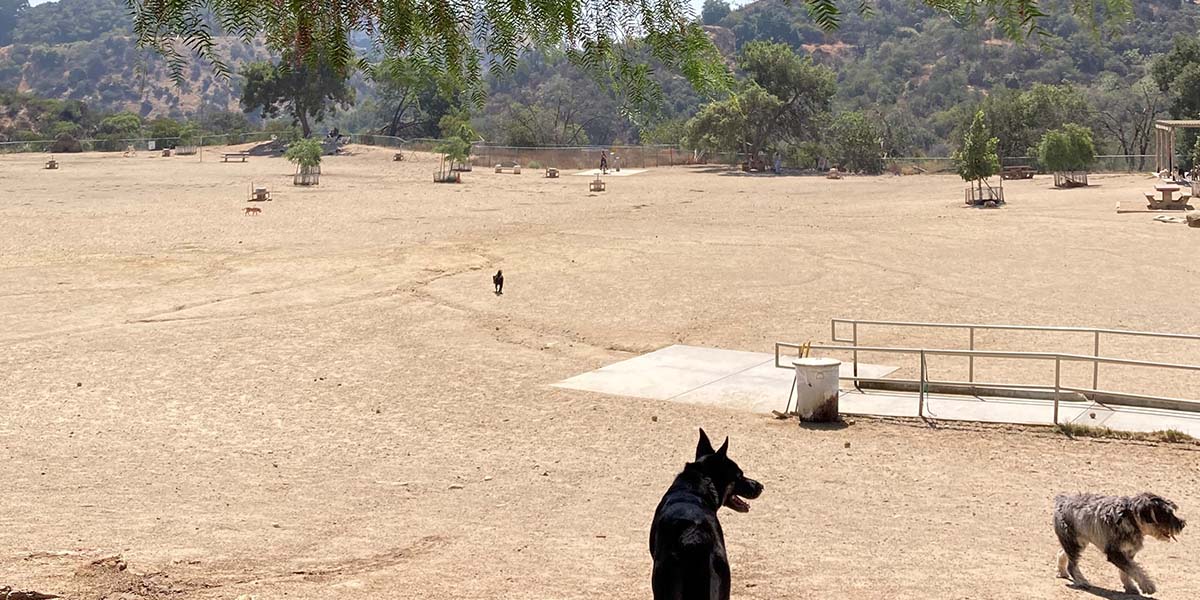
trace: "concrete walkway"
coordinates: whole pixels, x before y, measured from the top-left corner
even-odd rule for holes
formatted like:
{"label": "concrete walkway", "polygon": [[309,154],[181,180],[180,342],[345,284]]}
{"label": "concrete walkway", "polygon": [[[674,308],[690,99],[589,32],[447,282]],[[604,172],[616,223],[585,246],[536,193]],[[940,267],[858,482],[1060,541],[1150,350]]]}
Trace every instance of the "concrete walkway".
{"label": "concrete walkway", "polygon": [[[1049,400],[1003,398],[980,396],[926,394],[924,417],[932,419],[1039,425],[1053,424],[1053,402]],[[1114,430],[1145,432],[1172,429],[1200,438],[1200,413],[1148,408],[1109,405],[1080,401],[1061,401],[1059,409],[1059,422],[1110,428]],[[843,413],[882,416],[917,417],[919,400],[916,393],[872,391],[860,391],[845,388],[840,392],[839,407]]]}
{"label": "concrete walkway", "polygon": [[[558,387],[617,395],[715,406],[761,413],[784,410],[793,384],[793,371],[775,367],[772,354],[675,345],[567,379],[554,385]],[[1049,425],[1053,423],[1053,401],[1046,400],[927,394],[924,416],[933,419],[1004,423]],[[1150,431],[1175,429],[1200,438],[1200,413],[1107,405],[1081,401],[1061,401],[1058,421],[1129,431]],[[854,390],[844,383],[839,399],[840,409],[845,414],[910,417],[918,417],[918,395],[914,393]],[[859,363],[859,372],[862,377],[884,378],[897,370],[892,367]],[[842,364],[842,376],[849,375],[850,364]]]}
{"label": "concrete walkway", "polygon": [[609,167],[607,173],[602,173],[601,169],[592,169],[579,171],[571,174],[578,176],[593,176],[616,177],[621,177],[630,176],[646,172],[646,169],[628,169],[624,168],[619,172]]}

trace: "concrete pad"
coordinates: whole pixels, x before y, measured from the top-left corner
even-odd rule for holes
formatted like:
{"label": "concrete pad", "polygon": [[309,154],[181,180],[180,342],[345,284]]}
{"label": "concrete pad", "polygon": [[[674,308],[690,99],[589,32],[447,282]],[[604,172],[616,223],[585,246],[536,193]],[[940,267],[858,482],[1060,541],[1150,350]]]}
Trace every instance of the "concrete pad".
{"label": "concrete pad", "polygon": [[573,173],[572,175],[581,176],[585,176],[620,177],[630,176],[645,172],[647,169],[626,169],[624,168],[618,172],[610,168],[607,173],[602,173],[600,169],[595,169],[585,170]]}
{"label": "concrete pad", "polygon": [[[784,410],[792,389],[794,372],[790,369],[775,368],[773,354],[673,345],[552,384],[556,387],[657,400],[665,400],[761,413]],[[1051,425],[1054,421],[1053,401],[1045,400],[938,394],[926,394],[925,417],[930,419],[1037,425]],[[1144,432],[1175,429],[1200,438],[1200,413],[1160,409],[1104,405],[1093,402],[1061,401],[1059,408],[1059,422]],[[839,399],[840,411],[846,414],[905,417],[918,417],[918,393],[873,390],[859,392],[844,383]],[[859,376],[883,379],[897,370],[893,367],[859,363]],[[841,376],[849,376],[854,365],[843,362]],[[781,358],[781,364],[791,364],[789,358]]]}
{"label": "concrete pad", "polygon": [[1146,200],[1144,198],[1140,199],[1119,200],[1116,207],[1117,214],[1141,213],[1164,214],[1179,213],[1183,213],[1189,210],[1194,210],[1193,206],[1189,204],[1187,209],[1150,209]]}
{"label": "concrete pad", "polygon": [[674,345],[567,379],[554,385],[558,387],[651,399],[667,400],[764,362],[762,354],[749,352],[726,350],[680,345]]}
{"label": "concrete pad", "polygon": [[[760,412],[784,409],[795,373],[790,369],[774,368],[774,354],[674,345],[570,378],[553,385],[563,388],[660,400],[670,400]],[[882,378],[897,370],[892,367],[859,363],[859,375]],[[850,375],[852,364],[842,363],[842,375]],[[790,359],[781,359],[782,364],[790,364]]]}

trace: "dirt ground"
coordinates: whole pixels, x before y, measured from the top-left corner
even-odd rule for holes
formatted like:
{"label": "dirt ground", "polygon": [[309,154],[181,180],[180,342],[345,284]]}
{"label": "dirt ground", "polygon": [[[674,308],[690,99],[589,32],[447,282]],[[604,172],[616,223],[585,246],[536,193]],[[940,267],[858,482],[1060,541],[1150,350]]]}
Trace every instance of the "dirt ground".
{"label": "dirt ground", "polygon": [[[1089,190],[1053,191],[1047,177],[1005,184],[1010,204],[1000,211],[963,208],[961,182],[952,177],[821,178],[749,176],[676,166],[608,180],[609,192],[589,196],[586,177],[467,173],[461,185],[434,185],[429,159],[391,162],[391,151],[358,147],[354,156],[327,158],[319,188],[293,188],[289,163],[272,157],[232,165],[195,157],[64,155],[60,171],[40,170],[44,155],[0,156],[0,585],[85,599],[115,598],[649,598],[648,526],[654,506],[695,446],[697,426],[731,442],[731,455],[767,488],[748,514],[723,513],[738,599],[976,599],[1120,597],[1110,592],[1073,590],[1055,576],[1050,500],[1058,491],[1158,492],[1179,502],[1182,516],[1200,520],[1200,453],[1187,446],[1068,439],[1040,429],[858,420],[845,429],[816,430],[741,412],[559,390],[548,384],[673,342],[767,352],[775,340],[827,340],[832,317],[1096,326],[1200,333],[1190,306],[1200,292],[1200,232],[1112,209],[1152,185],[1143,175],[1095,176]],[[1150,541],[1140,557],[1167,599],[1200,598],[1200,534],[1188,528],[1175,544]],[[1196,346],[1130,341],[1105,353],[1195,362]],[[979,345],[1086,351],[1091,340],[992,338]],[[1187,396],[1194,384],[1104,373],[1112,385],[1147,386]],[[943,346],[962,343],[875,329],[865,343]],[[1094,583],[1119,590],[1116,573],[1093,549],[1083,567]],[[256,217],[242,213],[250,184],[268,185],[274,196]],[[504,269],[505,294],[493,295],[490,276]]]}

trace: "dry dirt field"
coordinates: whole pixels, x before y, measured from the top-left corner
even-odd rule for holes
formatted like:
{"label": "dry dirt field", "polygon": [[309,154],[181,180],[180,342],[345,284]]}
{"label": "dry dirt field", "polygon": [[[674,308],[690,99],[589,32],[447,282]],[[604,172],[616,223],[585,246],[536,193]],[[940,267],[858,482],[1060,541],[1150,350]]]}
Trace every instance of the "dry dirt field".
{"label": "dry dirt field", "polygon": [[[1059,491],[1158,492],[1180,502],[1182,516],[1200,519],[1200,455],[1194,447],[1069,439],[1036,429],[858,420],[841,430],[813,430],[751,414],[554,389],[552,382],[675,342],[767,352],[775,340],[827,340],[830,317],[1104,326],[1200,333],[1191,304],[1200,296],[1200,232],[1112,210],[1118,199],[1137,198],[1151,181],[1142,175],[1094,176],[1090,190],[1053,191],[1047,177],[1005,184],[1011,204],[1002,210],[963,209],[956,177],[822,178],[745,176],[679,166],[608,180],[609,192],[589,196],[586,177],[468,173],[462,185],[433,185],[429,159],[392,163],[390,151],[357,147],[354,156],[328,158],[317,190],[290,186],[291,165],[272,157],[235,165],[184,157],[65,155],[59,171],[40,170],[43,155],[0,156],[0,585],[82,599],[353,598],[536,599],[649,598],[648,525],[660,495],[694,449],[697,426],[731,440],[731,455],[767,488],[748,514],[723,513],[738,599],[1085,599],[1119,594],[1071,589],[1053,576],[1056,545],[1049,523],[1051,497]],[[1150,541],[1141,558],[1168,600],[1200,598],[1200,524],[1171,545]],[[1196,363],[1194,345],[1146,345],[1105,351]],[[275,196],[256,218],[241,213],[250,183],[268,184]],[[1093,549],[1083,567],[1094,583],[1119,589],[1116,573]],[[881,330],[871,343],[948,345]],[[507,277],[504,296],[492,295],[490,277],[500,267]],[[1025,340],[1023,350],[1069,342]],[[1192,384],[1162,384],[1185,397]]]}

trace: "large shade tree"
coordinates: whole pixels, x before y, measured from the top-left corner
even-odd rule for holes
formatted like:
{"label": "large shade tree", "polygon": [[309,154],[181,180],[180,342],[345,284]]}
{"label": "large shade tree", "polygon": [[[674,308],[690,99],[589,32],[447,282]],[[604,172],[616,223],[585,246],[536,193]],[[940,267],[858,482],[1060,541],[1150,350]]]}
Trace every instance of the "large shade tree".
{"label": "large shade tree", "polygon": [[[1172,48],[1168,53],[1160,55],[1153,61],[1151,71],[1153,78],[1159,89],[1167,95],[1167,110],[1173,119],[1193,119],[1200,118],[1200,39],[1193,37],[1182,37],[1175,40]],[[1178,140],[1176,151],[1183,155],[1185,166],[1191,157],[1190,151],[1198,141],[1197,131],[1193,129],[1184,129]]]}
{"label": "large shade tree", "polygon": [[408,136],[431,137],[436,135],[439,122],[443,116],[455,109],[458,104],[458,88],[439,73],[431,72],[418,63],[393,55],[372,66],[368,74],[375,86],[379,107],[378,119],[385,123],[379,133],[392,136]]}
{"label": "large shade tree", "polygon": [[775,116],[785,106],[782,101],[756,84],[751,83],[743,92],[726,100],[706,104],[685,126],[684,143],[687,147],[713,151],[744,151],[752,156],[778,140],[780,131]]}
{"label": "large shade tree", "polygon": [[241,101],[242,109],[248,112],[259,110],[264,118],[275,118],[281,113],[287,114],[300,125],[304,137],[311,135],[313,123],[322,121],[330,112],[353,103],[354,92],[346,83],[347,75],[335,66],[321,62],[314,64],[304,63],[293,65],[286,61],[276,64],[260,62],[245,64],[240,72],[244,80]]}
{"label": "large shade tree", "polygon": [[690,147],[716,151],[738,151],[754,156],[773,147],[778,148],[786,144],[799,144],[815,140],[828,115],[832,98],[836,90],[835,75],[828,68],[814,64],[809,57],[799,56],[785,44],[754,42],[746,45],[739,57],[738,66],[749,77],[732,97],[707,104],[687,125],[684,142]]}

